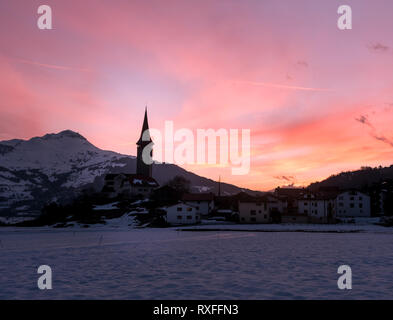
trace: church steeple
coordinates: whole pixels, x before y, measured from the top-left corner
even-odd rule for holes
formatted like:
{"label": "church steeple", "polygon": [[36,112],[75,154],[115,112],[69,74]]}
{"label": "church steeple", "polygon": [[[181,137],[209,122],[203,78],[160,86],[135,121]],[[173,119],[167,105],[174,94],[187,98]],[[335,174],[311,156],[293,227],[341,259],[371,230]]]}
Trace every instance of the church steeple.
{"label": "church steeple", "polygon": [[148,120],[147,113],[147,107],[145,107],[145,111],[143,124],[140,137],[137,143],[138,146],[142,144],[146,144],[152,141],[150,135],[150,133],[148,137],[150,137],[144,141],[142,139],[143,133],[147,130],[149,130]]}
{"label": "church steeple", "polygon": [[149,129],[147,113],[147,108],[146,106],[145,111],[144,120],[140,137],[136,144],[137,144],[137,164],[136,173],[143,176],[148,177],[152,177],[152,166],[151,164],[147,164],[143,161],[142,154],[143,150],[148,144],[152,143],[152,141],[149,133],[145,139],[142,139],[144,132]]}

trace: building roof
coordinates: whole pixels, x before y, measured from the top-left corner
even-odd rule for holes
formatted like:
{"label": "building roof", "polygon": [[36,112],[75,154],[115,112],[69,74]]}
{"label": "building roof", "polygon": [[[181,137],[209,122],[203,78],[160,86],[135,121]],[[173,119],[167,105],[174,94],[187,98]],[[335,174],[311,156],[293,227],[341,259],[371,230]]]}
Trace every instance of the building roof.
{"label": "building roof", "polygon": [[337,195],[341,195],[347,193],[350,195],[355,195],[360,194],[368,196],[367,195],[367,194],[356,189],[346,189],[348,190],[343,190]]}
{"label": "building roof", "polygon": [[267,202],[271,202],[276,201],[283,200],[276,196],[271,194],[267,194],[258,196],[254,196],[246,194],[243,194],[242,197],[239,198],[238,201],[244,203],[253,203],[260,202],[262,203]]}
{"label": "building roof", "polygon": [[131,185],[135,186],[150,187],[158,187],[159,185],[155,179],[154,178],[136,174],[132,174],[130,175],[126,175],[127,179],[130,181]]}
{"label": "building roof", "polygon": [[187,193],[189,194],[184,194],[182,198],[183,201],[213,201],[214,199],[214,194],[212,193]]}
{"label": "building roof", "polygon": [[[332,200],[336,198],[336,196],[335,194],[321,193],[306,193],[297,198],[299,199],[297,200],[311,200],[309,201],[318,200]],[[307,197],[308,195],[312,195],[312,197]]]}
{"label": "building roof", "polygon": [[281,188],[279,187],[275,189],[275,194],[279,195],[280,196],[285,196],[291,198],[297,198],[306,192],[308,192],[303,188]]}
{"label": "building roof", "polygon": [[157,181],[154,178],[136,174],[126,174],[121,173],[117,174],[108,174],[104,177],[106,181],[111,180],[113,180],[119,176],[123,176],[125,180],[123,181],[128,180],[132,186],[139,187],[158,187],[159,185]]}
{"label": "building roof", "polygon": [[173,207],[179,206],[183,206],[192,208],[196,209],[196,207],[192,205],[187,204],[183,202],[179,202],[175,204],[162,207],[161,207],[158,209],[166,210]]}

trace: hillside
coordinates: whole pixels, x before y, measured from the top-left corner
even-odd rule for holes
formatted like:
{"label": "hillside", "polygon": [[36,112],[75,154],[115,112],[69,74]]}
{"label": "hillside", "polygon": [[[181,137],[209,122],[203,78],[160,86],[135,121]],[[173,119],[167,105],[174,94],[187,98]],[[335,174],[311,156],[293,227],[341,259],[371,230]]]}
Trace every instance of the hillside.
{"label": "hillside", "polygon": [[[48,134],[42,137],[36,137],[29,140],[12,140],[0,142],[0,216],[29,216],[38,214],[43,205],[51,201],[66,202],[74,198],[85,188],[92,188],[98,192],[102,187],[105,174],[114,172],[135,173],[136,163],[136,157],[99,149],[78,133],[67,130],[56,134]],[[192,192],[217,192],[218,182],[197,175],[172,164],[156,164],[153,168],[153,175],[160,185],[164,184],[176,175],[180,175],[191,181]],[[252,192],[229,184],[221,184],[222,194],[233,194],[242,191]]]}
{"label": "hillside", "polygon": [[379,184],[387,180],[393,180],[393,164],[389,167],[376,167],[378,168],[365,167],[359,170],[353,171],[343,172],[336,175],[333,175],[322,181],[313,183],[308,187],[312,190],[315,190],[321,187],[337,186],[341,189],[365,189],[370,187],[375,184]]}

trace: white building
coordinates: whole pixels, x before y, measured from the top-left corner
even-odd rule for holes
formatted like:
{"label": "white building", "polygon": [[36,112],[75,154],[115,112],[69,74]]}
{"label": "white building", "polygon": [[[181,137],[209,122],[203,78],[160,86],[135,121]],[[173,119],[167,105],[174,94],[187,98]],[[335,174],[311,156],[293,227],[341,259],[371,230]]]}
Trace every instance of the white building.
{"label": "white building", "polygon": [[288,201],[287,200],[276,196],[268,195],[266,196],[268,203],[268,207],[270,212],[278,212],[282,214],[286,212],[287,210],[288,205]]}
{"label": "white building", "polygon": [[180,203],[167,207],[162,208],[166,213],[166,221],[171,225],[186,225],[200,223],[201,219],[200,215],[197,211],[195,207],[189,205],[184,203]]}
{"label": "white building", "polygon": [[252,196],[242,199],[238,201],[239,219],[240,223],[269,223],[273,221],[273,214],[282,214],[286,209],[286,202],[272,196],[256,197],[250,197]]}
{"label": "white building", "polygon": [[337,217],[371,217],[370,197],[369,196],[358,191],[348,191],[342,193],[337,196],[336,201],[336,213]]}
{"label": "white building", "polygon": [[315,223],[325,223],[334,222],[335,216],[335,198],[311,193],[305,193],[298,200],[298,213],[300,214],[307,215],[308,219],[307,218],[308,222]]}
{"label": "white building", "polygon": [[214,194],[212,193],[189,193],[191,194],[186,194],[182,197],[183,202],[196,208],[197,212],[198,213],[203,216],[207,216],[211,213],[214,208]]}

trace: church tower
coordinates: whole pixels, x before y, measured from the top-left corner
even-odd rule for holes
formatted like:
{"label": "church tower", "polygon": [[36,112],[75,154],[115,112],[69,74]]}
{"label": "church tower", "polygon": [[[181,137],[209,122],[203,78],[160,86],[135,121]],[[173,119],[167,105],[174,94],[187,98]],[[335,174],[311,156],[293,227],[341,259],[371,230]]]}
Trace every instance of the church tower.
{"label": "church tower", "polygon": [[147,130],[149,130],[148,120],[147,115],[147,106],[145,110],[144,120],[140,137],[136,144],[137,144],[137,164],[136,173],[137,175],[141,175],[145,177],[152,177],[152,164],[145,164],[142,158],[142,153],[145,147],[146,146],[152,142],[151,138],[149,133],[147,140],[146,138],[145,140],[147,141],[142,140],[143,133]]}

